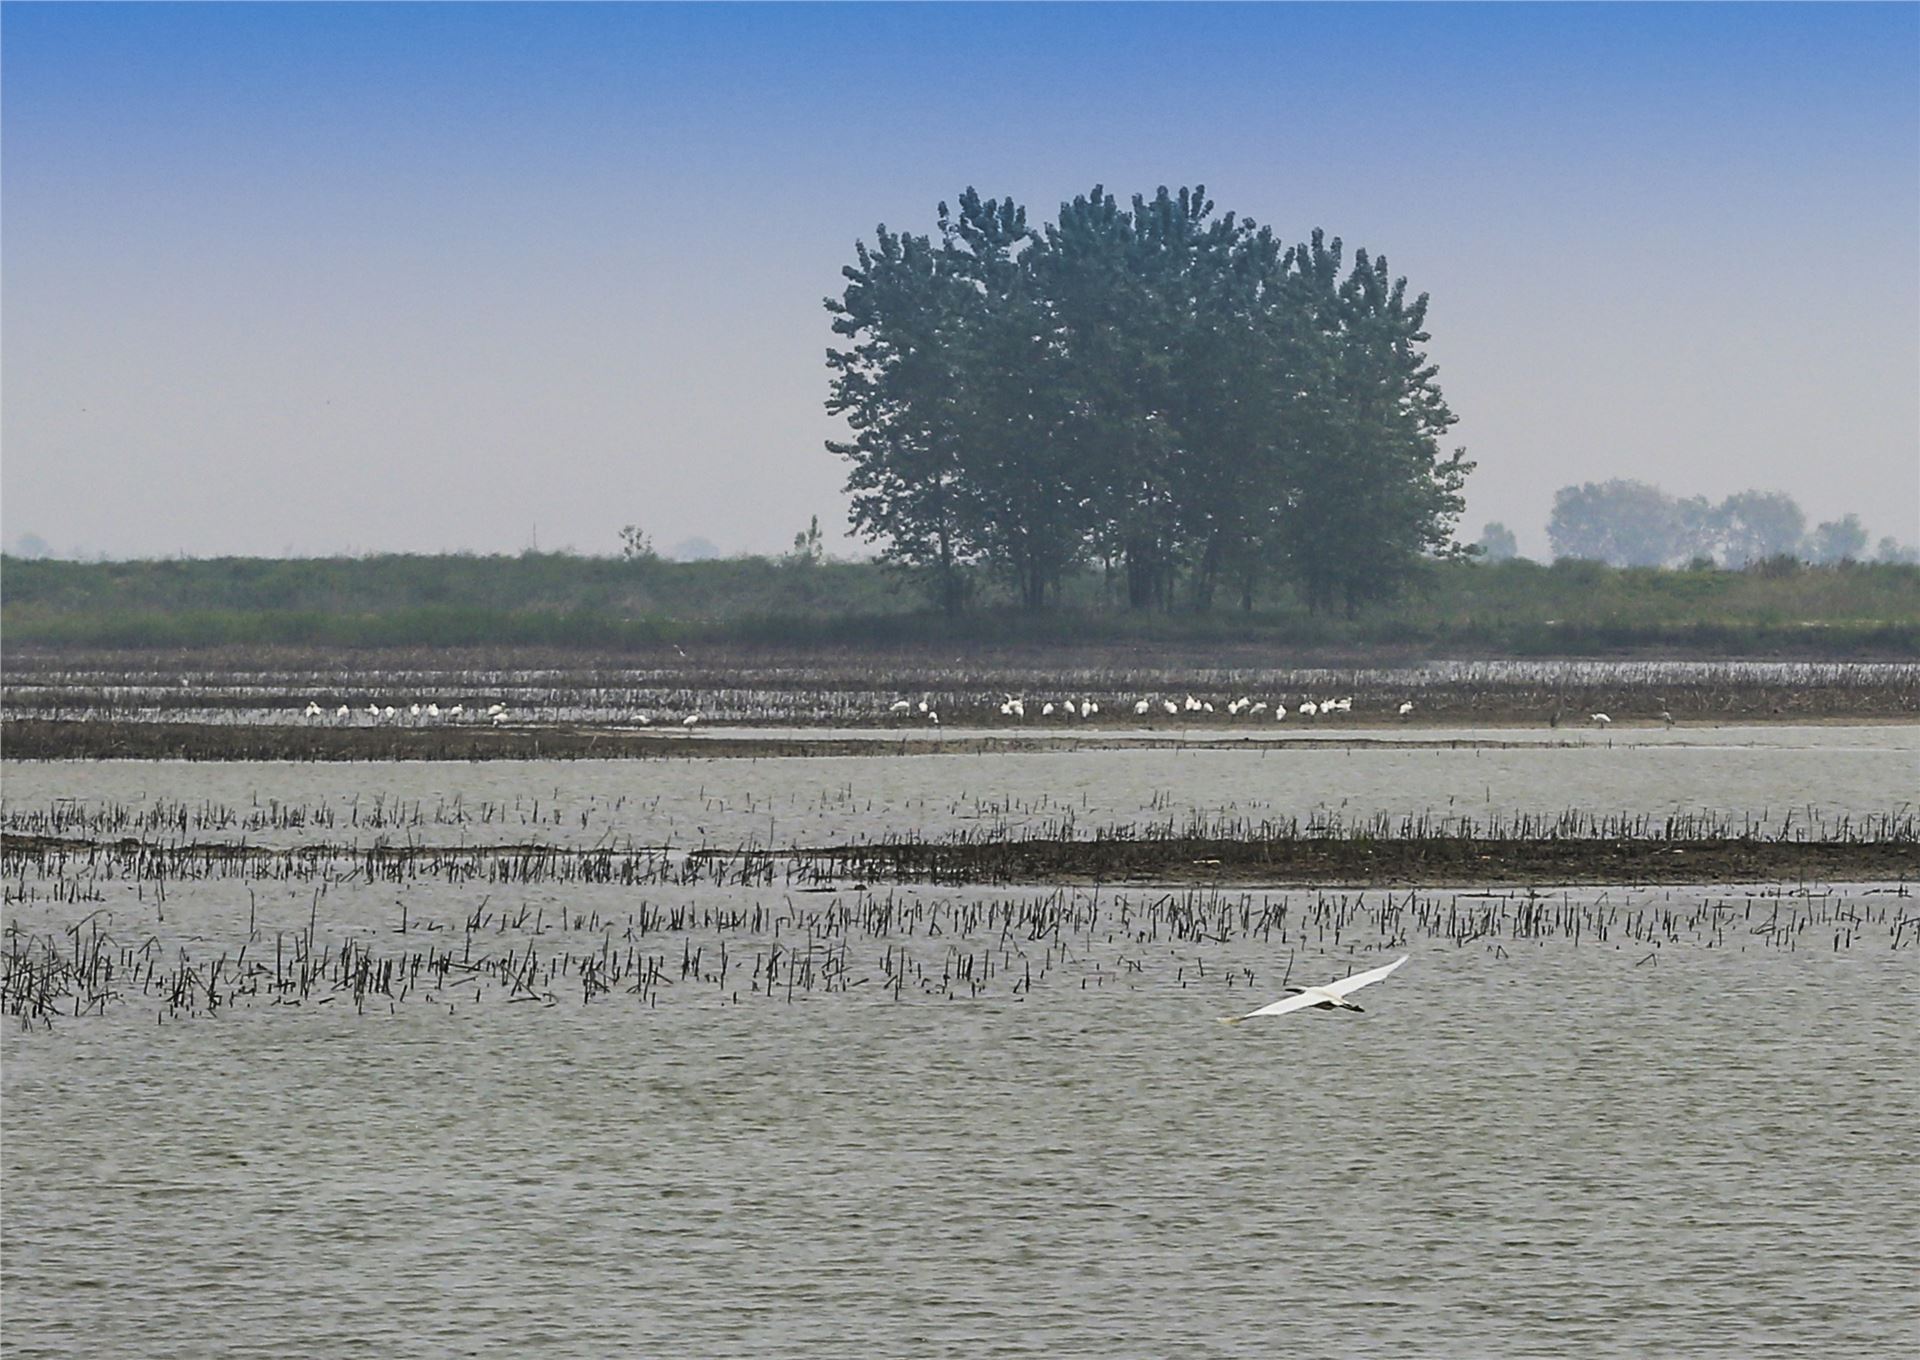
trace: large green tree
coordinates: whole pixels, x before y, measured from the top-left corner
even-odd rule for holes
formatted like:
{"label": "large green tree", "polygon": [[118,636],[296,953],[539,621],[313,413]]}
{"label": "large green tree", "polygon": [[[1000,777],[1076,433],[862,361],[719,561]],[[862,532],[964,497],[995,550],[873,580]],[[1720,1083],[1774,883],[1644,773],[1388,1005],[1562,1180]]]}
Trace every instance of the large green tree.
{"label": "large green tree", "polygon": [[962,371],[961,329],[969,302],[929,239],[891,232],[881,225],[872,248],[858,243],[856,263],[842,270],[848,282],[842,299],[827,299],[834,333],[851,341],[846,349],[828,349],[828,367],[834,376],[827,410],[845,419],[853,437],[827,446],[850,461],[851,520],[857,532],[881,543],[884,558],[928,570],[941,608],[953,614],[964,599],[963,567],[980,553],[977,507],[959,457],[970,441],[961,401],[970,377]]}
{"label": "large green tree", "polygon": [[1322,338],[1321,367],[1301,416],[1307,430],[1298,447],[1302,457],[1291,478],[1291,502],[1278,520],[1281,541],[1296,584],[1314,611],[1341,605],[1348,614],[1397,592],[1425,557],[1463,552],[1452,543],[1452,530],[1464,505],[1463,486],[1472,465],[1460,449],[1444,455],[1439,442],[1457,419],[1446,405],[1424,350],[1427,295],[1408,299],[1406,280],[1392,278],[1386,260],[1356,251],[1351,269],[1342,277],[1342,242],[1316,231],[1289,254],[1297,286]]}
{"label": "large green tree", "polygon": [[1344,273],[1341,244],[1319,233],[1291,250],[1254,221],[1217,213],[1201,187],[1134,197],[1127,208],[1098,186],[1062,205],[1056,222],[1034,230],[1019,205],[966,190],[953,211],[940,205],[938,240],[878,230],[874,247],[860,243],[843,298],[827,300],[844,347],[830,350],[831,411],[846,418],[853,437],[829,446],[849,460],[854,524],[891,558],[928,569],[944,607],[959,609],[967,567],[978,562],[1001,572],[1029,608],[1047,604],[1067,571],[1090,556],[1122,570],[1131,607],[1211,606],[1223,581],[1250,607],[1257,587],[1279,573],[1315,608],[1357,609],[1398,589],[1426,557],[1450,553],[1468,461],[1439,447],[1453,421],[1424,350],[1427,300],[1362,251]]}

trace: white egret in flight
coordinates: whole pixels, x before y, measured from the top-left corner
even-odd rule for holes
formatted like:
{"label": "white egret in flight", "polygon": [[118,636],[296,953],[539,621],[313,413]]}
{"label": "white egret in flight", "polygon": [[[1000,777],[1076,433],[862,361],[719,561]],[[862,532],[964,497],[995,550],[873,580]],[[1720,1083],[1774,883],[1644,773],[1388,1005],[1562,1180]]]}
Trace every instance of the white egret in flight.
{"label": "white egret in flight", "polygon": [[1362,987],[1384,979],[1407,962],[1408,956],[1403,955],[1392,963],[1321,986],[1289,989],[1293,994],[1245,1015],[1224,1020],[1230,1024],[1257,1017],[1279,1015],[1307,1008],[1343,1009],[1359,1012],[1362,1008],[1345,999],[1348,995]]}

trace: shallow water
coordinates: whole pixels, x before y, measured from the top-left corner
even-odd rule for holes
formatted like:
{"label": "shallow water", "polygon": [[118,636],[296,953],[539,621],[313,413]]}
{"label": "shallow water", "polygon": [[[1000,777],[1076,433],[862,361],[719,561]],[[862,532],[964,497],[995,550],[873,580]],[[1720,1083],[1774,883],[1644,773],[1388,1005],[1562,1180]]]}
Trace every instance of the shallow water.
{"label": "shallow water", "polygon": [[[0,908],[7,929],[67,945],[70,924],[204,961],[248,947],[256,960],[305,929],[387,955],[468,945],[482,957],[587,954],[602,938],[664,959],[672,982],[587,999],[571,972],[519,1000],[489,981],[418,990],[398,1003],[325,992],[186,1020],[139,988],[104,1013],[0,1031],[0,1269],[8,1356],[797,1354],[1228,1355],[1311,1346],[1357,1356],[1909,1355],[1920,1208],[1908,1188],[1920,1083],[1911,1037],[1920,1006],[1920,905],[1892,885],[1572,890],[1546,896],[1606,936],[1417,928],[1409,895],[898,890],[868,897],[755,888],[366,881],[344,855],[312,881],[91,882],[98,900],[54,900],[24,874]],[[187,807],[188,831],[125,831],[165,839],[733,844],[959,829],[1370,810],[1711,810],[1745,817],[1886,812],[1913,797],[1914,729],[1824,727],[1688,734],[1540,749],[1113,751],[909,758],[443,765],[5,764],[6,817],[117,801]],[[1410,965],[1361,997],[1364,1016],[1305,1014],[1225,1028],[1215,1020],[1406,951]],[[843,988],[763,989],[710,977],[721,935],[749,974],[776,941],[848,959]],[[633,929],[636,911],[762,906],[785,930]],[[1101,925],[1050,936],[1005,928],[1032,901],[1067,902]],[[881,926],[801,929],[819,914],[885,902]],[[1425,893],[1436,924],[1498,895]],[[980,955],[993,969],[979,988],[956,985],[955,961]],[[257,820],[270,799],[314,811],[300,826]],[[1224,928],[1172,927],[1188,909],[1226,912]],[[1279,932],[1236,925],[1287,905]]]}
{"label": "shallow water", "polygon": [[[260,844],[489,843],[502,839],[572,845],[816,845],[892,836],[1089,834],[1099,827],[1337,817],[1350,823],[1378,813],[1507,819],[1522,813],[1551,817],[1573,807],[1601,814],[1709,815],[1767,829],[1910,807],[1920,783],[1920,725],[1708,728],[1684,734],[1650,731],[1568,743],[1483,746],[1452,741],[1408,748],[1327,744],[1055,751],[903,757],[788,757],[764,760],[341,763],[9,762],[1,766],[0,822],[15,830],[60,799],[77,811],[119,803],[139,813],[165,804],[228,809],[233,818],[189,821],[190,839],[244,839]],[[309,810],[295,826],[275,806]]]}
{"label": "shallow water", "polygon": [[1904,1173],[1920,1086],[1909,1043],[1919,990],[1912,952],[1669,948],[1644,965],[1638,948],[1425,946],[1352,1017],[1311,1014],[1223,1029],[1232,994],[1160,968],[1151,986],[1047,987],[1022,999],[892,1001],[869,991],[728,1006],[718,997],[659,1005],[404,1007],[395,1015],[283,1008],[159,1026],[146,1014],[4,1036],[8,1354],[383,1356],[805,1353],[1246,1354],[1287,1337],[1336,1337],[1349,1355],[1748,1355],[1792,1345],[1863,1357],[1908,1354],[1910,1273],[1920,1222]]}

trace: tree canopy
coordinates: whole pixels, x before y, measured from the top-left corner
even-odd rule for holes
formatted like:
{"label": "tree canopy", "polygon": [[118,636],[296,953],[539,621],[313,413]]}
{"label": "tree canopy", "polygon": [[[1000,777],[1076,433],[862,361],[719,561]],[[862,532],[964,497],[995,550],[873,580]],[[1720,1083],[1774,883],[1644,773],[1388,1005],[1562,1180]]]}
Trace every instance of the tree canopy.
{"label": "tree canopy", "polygon": [[1292,246],[1252,220],[1217,212],[1201,186],[1120,202],[1098,187],[1061,205],[1056,222],[1033,228],[1022,206],[967,190],[952,209],[940,203],[933,235],[876,230],[873,243],[859,242],[842,297],[826,299],[841,346],[829,349],[829,412],[845,418],[851,437],[828,446],[848,461],[852,525],[889,559],[925,569],[943,609],[962,607],[970,568],[985,566],[1010,579],[1028,608],[1050,603],[1070,570],[1097,563],[1122,581],[1132,608],[1210,607],[1224,585],[1248,608],[1260,588],[1285,580],[1315,609],[1358,607],[1394,594],[1426,557],[1464,554],[1451,540],[1471,462],[1439,445],[1453,422],[1424,351],[1427,300],[1363,249],[1346,262],[1342,242],[1319,231]]}
{"label": "tree canopy", "polygon": [[1733,568],[1784,556],[1798,556],[1820,564],[1863,558],[1868,534],[1856,514],[1823,523],[1807,533],[1805,514],[1795,500],[1784,492],[1749,490],[1730,495],[1716,505],[1700,495],[1678,500],[1653,484],[1617,479],[1562,488],[1556,495],[1548,530],[1555,556],[1605,561],[1618,566],[1662,566],[1709,560]]}

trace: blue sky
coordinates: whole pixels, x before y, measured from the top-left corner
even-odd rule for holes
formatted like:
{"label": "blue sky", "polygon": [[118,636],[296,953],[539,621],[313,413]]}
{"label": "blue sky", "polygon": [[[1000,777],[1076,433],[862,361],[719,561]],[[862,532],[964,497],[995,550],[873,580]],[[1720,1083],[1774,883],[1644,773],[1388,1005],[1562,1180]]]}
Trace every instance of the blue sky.
{"label": "blue sky", "polygon": [[1021,199],[1036,220],[1097,181],[1123,193],[1203,181],[1219,204],[1298,236],[1318,225],[1378,252],[1432,297],[1432,352],[1474,458],[1467,529],[1504,519],[1538,552],[1553,490],[1571,481],[1636,475],[1685,494],[1782,487],[1820,518],[1858,510],[1875,534],[1920,535],[1920,6],[80,6],[7,3],[0,11],[0,531],[110,555],[406,549],[616,548],[619,526],[638,521],[665,547],[698,534],[730,550],[780,548],[812,513],[840,521],[842,467],[825,451],[824,296],[873,224],[929,230],[935,203],[969,184]]}

